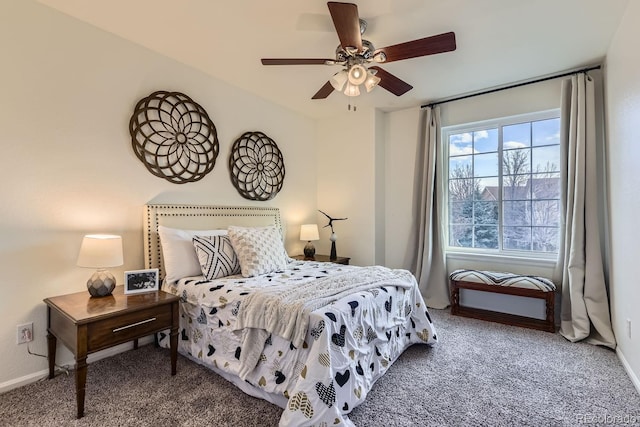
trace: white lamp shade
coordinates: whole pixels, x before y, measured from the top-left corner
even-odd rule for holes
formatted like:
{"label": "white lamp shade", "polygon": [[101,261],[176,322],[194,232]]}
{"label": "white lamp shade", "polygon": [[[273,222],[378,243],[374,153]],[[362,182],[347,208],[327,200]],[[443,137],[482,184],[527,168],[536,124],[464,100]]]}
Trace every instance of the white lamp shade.
{"label": "white lamp shade", "polygon": [[300,236],[300,240],[306,241],[310,241],[319,240],[319,233],[318,229],[317,224],[302,224],[301,227]]}
{"label": "white lamp shade", "polygon": [[369,93],[379,83],[381,79],[373,74],[369,72],[368,76],[364,84],[365,87],[367,92]]}
{"label": "white lamp shade", "polygon": [[77,266],[84,267],[101,268],[114,267],[123,265],[123,248],[121,236],[113,235],[97,235],[85,235],[82,242],[77,262]]}
{"label": "white lamp shade", "polygon": [[344,91],[344,94],[350,97],[353,97],[361,95],[360,94],[359,86],[355,85],[352,85],[352,84],[348,82]]}
{"label": "white lamp shade", "polygon": [[386,61],[386,55],[383,51],[377,53],[373,56],[373,60],[378,63],[382,63]]}
{"label": "white lamp shade", "polygon": [[347,81],[348,77],[348,74],[346,70],[342,70],[333,75],[329,81],[332,86],[336,91],[340,91],[343,89],[344,85]]}
{"label": "white lamp shade", "polygon": [[363,83],[367,78],[367,70],[362,66],[357,64],[352,66],[349,70],[348,77],[349,82],[353,85],[359,85]]}

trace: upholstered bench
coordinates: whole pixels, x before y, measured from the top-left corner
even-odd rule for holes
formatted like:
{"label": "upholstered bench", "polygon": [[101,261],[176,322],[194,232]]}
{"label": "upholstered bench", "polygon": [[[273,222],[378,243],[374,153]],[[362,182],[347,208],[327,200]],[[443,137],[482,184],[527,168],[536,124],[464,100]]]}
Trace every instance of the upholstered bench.
{"label": "upholstered bench", "polygon": [[[546,331],[555,332],[554,306],[556,286],[552,281],[543,277],[522,275],[478,270],[455,270],[449,275],[451,286],[451,314],[457,315]],[[534,298],[546,300],[546,319],[544,320],[476,308],[461,306],[459,294],[460,289],[465,289]]]}

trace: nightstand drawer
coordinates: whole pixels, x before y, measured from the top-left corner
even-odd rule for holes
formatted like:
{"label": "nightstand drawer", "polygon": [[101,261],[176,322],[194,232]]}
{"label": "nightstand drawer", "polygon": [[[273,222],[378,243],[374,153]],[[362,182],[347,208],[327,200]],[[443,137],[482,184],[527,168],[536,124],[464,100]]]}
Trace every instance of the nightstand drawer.
{"label": "nightstand drawer", "polygon": [[122,343],[147,335],[151,334],[165,328],[170,328],[172,321],[172,312],[165,306],[146,309],[116,317],[106,319],[89,324],[87,332],[88,350],[90,352]]}

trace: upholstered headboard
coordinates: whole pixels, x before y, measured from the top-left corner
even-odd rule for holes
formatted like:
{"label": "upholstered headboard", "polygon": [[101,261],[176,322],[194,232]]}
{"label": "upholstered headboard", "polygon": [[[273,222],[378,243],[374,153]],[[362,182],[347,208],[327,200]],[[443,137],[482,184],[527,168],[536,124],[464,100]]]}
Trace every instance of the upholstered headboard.
{"label": "upholstered headboard", "polygon": [[274,225],[282,231],[282,226],[279,209],[267,207],[236,207],[188,205],[154,204],[145,205],[144,219],[144,246],[145,268],[158,268],[160,279],[165,276],[161,246],[158,234],[158,225],[169,227],[190,230],[217,229],[226,229],[229,225],[248,226],[263,226]]}

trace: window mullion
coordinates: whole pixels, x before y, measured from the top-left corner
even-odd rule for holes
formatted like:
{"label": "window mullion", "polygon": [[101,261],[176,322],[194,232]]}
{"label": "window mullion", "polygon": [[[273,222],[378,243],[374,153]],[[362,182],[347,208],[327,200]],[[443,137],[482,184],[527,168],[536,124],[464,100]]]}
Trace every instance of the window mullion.
{"label": "window mullion", "polygon": [[533,167],[533,148],[534,144],[533,133],[533,127],[532,123],[529,127],[529,144],[530,142],[529,151],[529,161],[530,165],[529,169],[528,202],[527,202],[529,210],[529,250],[533,251],[534,242],[533,241],[533,175],[534,172]]}
{"label": "window mullion", "polygon": [[498,170],[498,241],[498,249],[501,253],[503,250],[503,131],[503,127],[501,123],[498,127],[498,163],[499,161]]}
{"label": "window mullion", "polygon": [[[476,248],[476,212],[475,193],[476,192],[472,191],[471,200],[472,214],[471,227],[472,233],[471,235],[472,239],[472,248]],[[475,145],[475,133],[473,132],[470,134],[472,135],[471,166],[471,175],[473,184],[473,188],[475,189],[476,171]]]}

